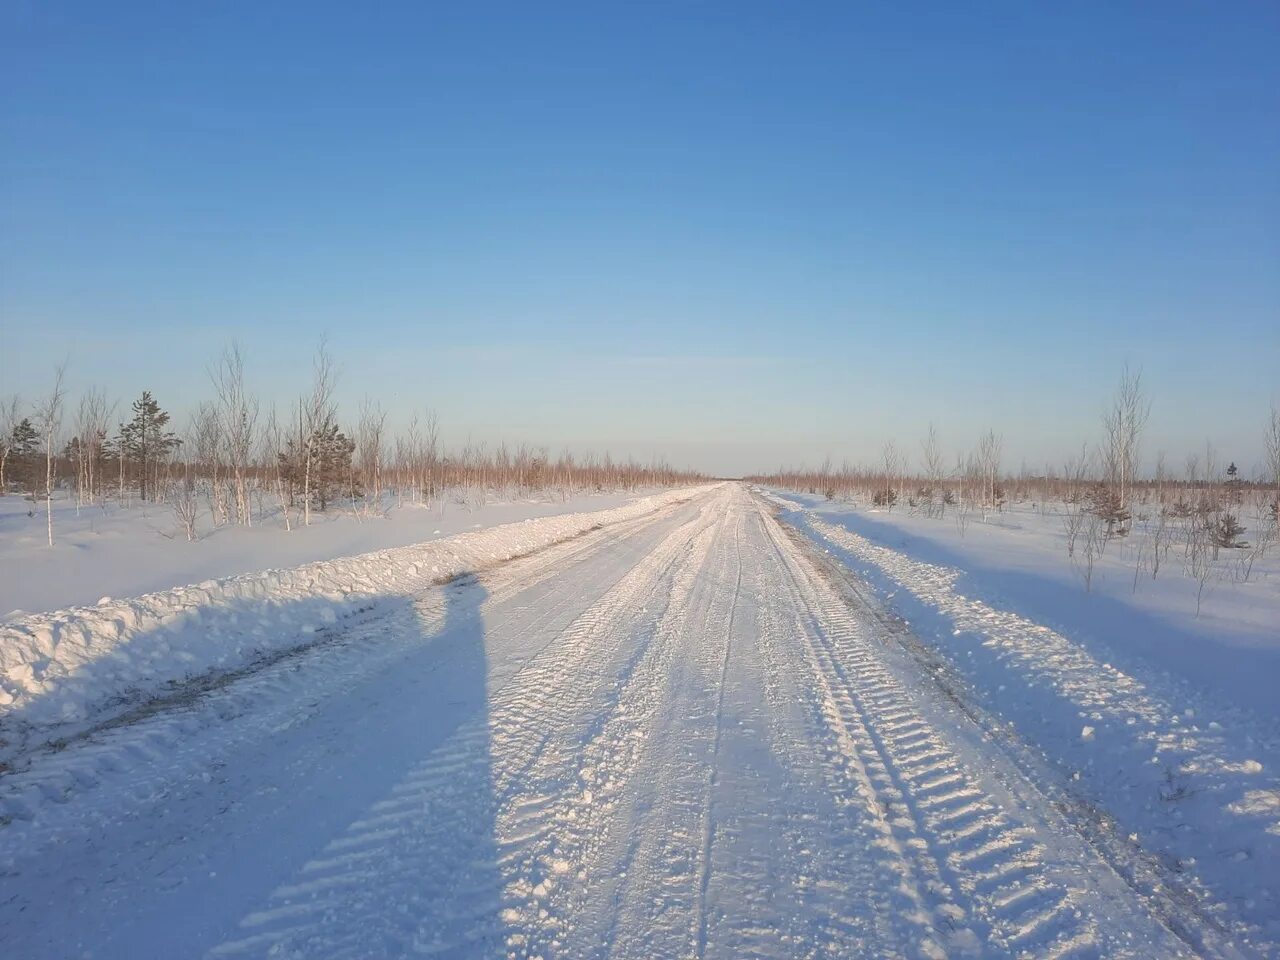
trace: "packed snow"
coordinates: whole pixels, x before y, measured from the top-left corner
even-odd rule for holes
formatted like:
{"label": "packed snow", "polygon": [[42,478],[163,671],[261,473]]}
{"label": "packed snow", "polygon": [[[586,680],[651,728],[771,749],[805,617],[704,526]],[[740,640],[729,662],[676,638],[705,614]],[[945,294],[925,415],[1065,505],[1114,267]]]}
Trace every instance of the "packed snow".
{"label": "packed snow", "polygon": [[1116,834],[1175,869],[1179,884],[1210,916],[1239,912],[1268,943],[1280,939],[1280,627],[1280,577],[1271,556],[1256,566],[1248,583],[1218,583],[1207,617],[1196,618],[1193,606],[1175,599],[1194,589],[1174,573],[1132,592],[1132,562],[1118,545],[1086,591],[1066,562],[1053,530],[1028,513],[994,524],[972,523],[966,528],[895,512],[865,510],[788,492],[773,497],[787,521],[813,538],[897,615],[938,660],[938,668],[1067,779],[1071,799],[1114,821]]}
{"label": "packed snow", "polygon": [[[0,626],[0,762],[36,743],[68,735],[195,676],[239,669],[256,660],[310,642],[342,620],[365,612],[385,598],[395,597],[578,534],[594,525],[643,515],[689,494],[677,491],[653,495],[607,510],[533,518],[435,541],[287,568],[210,580],[130,598],[103,597],[95,604],[12,619]],[[311,549],[323,549],[321,539]]]}
{"label": "packed snow", "polygon": [[1275,895],[1280,835],[1273,746],[1254,712],[1212,712],[1174,697],[1161,677],[1130,673],[1059,629],[957,588],[960,572],[871,541],[839,516],[732,482],[659,495],[611,510],[536,520],[407,547],[27,618],[2,642],[22,651],[9,714],[32,718],[5,728],[11,759],[0,772],[0,923],[7,952],[24,957],[576,957],[1268,957],[1280,947]]}
{"label": "packed snow", "polygon": [[[902,509],[858,508],[812,495],[789,493],[785,495],[823,519],[839,523],[873,543],[914,559],[959,571],[962,591],[1064,632],[1112,662],[1167,674],[1171,681],[1185,683],[1195,695],[1213,694],[1225,705],[1246,707],[1280,719],[1280,544],[1258,557],[1247,550],[1223,550],[1204,590],[1199,614],[1196,609],[1197,581],[1181,572],[1181,546],[1175,543],[1155,578],[1145,563],[1150,548],[1138,524],[1127,538],[1115,538],[1097,560],[1086,588],[1080,560],[1068,560],[1062,514],[1053,504],[1013,506],[982,521],[975,516],[962,526],[950,515],[937,520]],[[1241,578],[1245,563],[1249,564],[1248,579]]]}

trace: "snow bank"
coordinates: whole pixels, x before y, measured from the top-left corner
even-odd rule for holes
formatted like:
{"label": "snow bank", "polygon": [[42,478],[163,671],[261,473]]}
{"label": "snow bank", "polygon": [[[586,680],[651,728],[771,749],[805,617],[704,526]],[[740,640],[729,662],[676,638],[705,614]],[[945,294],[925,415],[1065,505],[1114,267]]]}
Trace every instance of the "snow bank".
{"label": "snow bank", "polygon": [[972,521],[963,533],[954,522],[854,506],[789,492],[787,509],[804,510],[914,561],[958,571],[957,591],[1066,634],[1096,657],[1150,681],[1160,674],[1164,685],[1182,687],[1179,695],[1215,699],[1220,706],[1249,708],[1273,724],[1280,720],[1280,549],[1257,559],[1247,583],[1236,580],[1239,551],[1223,550],[1218,569],[1205,590],[1201,615],[1196,612],[1197,582],[1181,572],[1181,544],[1175,544],[1155,580],[1146,569],[1135,579],[1136,556],[1151,549],[1140,528],[1126,538],[1113,541],[1096,561],[1088,591],[1078,570],[1068,559],[1061,516],[1016,505],[985,523]]}
{"label": "snow bank", "polygon": [[406,502],[400,506],[384,497],[384,510],[365,516],[337,508],[312,516],[312,524],[286,531],[278,511],[256,515],[252,528],[229,523],[215,528],[206,511],[198,518],[199,541],[188,542],[169,508],[152,504],[88,506],[78,510],[72,500],[54,500],[55,547],[48,547],[44,512],[27,515],[34,505],[18,496],[0,497],[0,622],[80,605],[93,605],[101,596],[132,597],[207,580],[409,546],[488,527],[539,517],[611,509],[658,490],[615,492],[460,504],[455,491],[438,497],[429,505]]}
{"label": "snow bank", "polygon": [[[1268,942],[1280,937],[1280,750],[1273,716],[1240,707],[1206,674],[1201,687],[1178,681],[1143,657],[1130,657],[1124,668],[1069,634],[1009,608],[1028,605],[1020,591],[1029,581],[927,562],[851,530],[867,521],[850,510],[775,497],[789,521],[849,568],[966,682],[972,695],[1070,780],[1072,793],[1091,808],[1106,811],[1135,847],[1156,852],[1195,897],[1207,896],[1194,885],[1201,883],[1219,899],[1243,904],[1242,913]],[[1087,606],[1094,620],[1118,616],[1116,606]],[[1090,617],[1081,587],[1077,619]]]}
{"label": "snow bank", "polygon": [[126,705],[189,677],[239,668],[259,657],[295,647],[332,622],[368,608],[382,598],[420,591],[435,581],[474,571],[574,536],[600,525],[638,518],[691,495],[688,489],[651,496],[608,510],[531,519],[422,544],[209,581],[120,600],[105,598],[96,605],[33,615],[0,625],[0,751],[64,735],[68,726],[102,718],[111,708]]}

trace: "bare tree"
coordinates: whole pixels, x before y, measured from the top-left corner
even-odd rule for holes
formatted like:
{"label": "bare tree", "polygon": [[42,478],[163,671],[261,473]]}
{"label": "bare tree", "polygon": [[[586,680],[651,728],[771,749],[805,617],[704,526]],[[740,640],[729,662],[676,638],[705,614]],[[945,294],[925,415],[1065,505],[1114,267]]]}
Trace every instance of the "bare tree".
{"label": "bare tree", "polygon": [[172,508],[175,516],[181,524],[188,542],[193,542],[198,538],[197,531],[198,512],[197,479],[193,471],[192,458],[198,456],[197,451],[201,444],[197,435],[204,427],[197,412],[179,449],[181,461],[182,476],[172,499]]}
{"label": "bare tree", "polygon": [[262,460],[269,472],[287,532],[291,531],[291,520],[290,515],[291,505],[285,484],[280,452],[284,447],[274,407],[269,414],[262,438],[263,448]]}
{"label": "bare tree", "polygon": [[100,496],[101,478],[100,471],[109,424],[114,411],[114,404],[108,402],[104,391],[91,387],[81,398],[76,416],[75,452],[77,463],[77,510],[85,502],[91,503]]}
{"label": "bare tree", "polygon": [[216,528],[229,520],[220,461],[223,447],[221,436],[222,420],[216,407],[210,403],[201,403],[191,415],[184,446],[189,448],[189,459],[198,475],[204,475],[212,525]]}
{"label": "bare tree", "polygon": [[357,432],[357,455],[362,474],[365,494],[365,514],[369,513],[370,509],[379,510],[382,493],[385,452],[385,428],[387,415],[380,405],[366,398],[362,405]]}
{"label": "bare tree", "polygon": [[1089,472],[1090,461],[1087,443],[1081,446],[1079,455],[1067,461],[1063,474],[1067,483],[1064,499],[1064,526],[1067,538],[1067,551],[1069,560],[1074,558],[1077,539],[1082,529],[1087,512],[1083,491],[1084,481]]}
{"label": "bare tree", "polygon": [[971,453],[967,459],[962,453],[957,453],[953,475],[958,485],[958,498],[956,508],[954,512],[957,528],[962,537],[965,535],[972,510],[973,492],[973,483],[965,483],[971,478],[975,471],[974,460]]}
{"label": "bare tree", "polygon": [[895,488],[901,486],[901,475],[904,469],[903,461],[894,441],[890,439],[883,444],[882,451],[883,481],[884,487],[876,499],[879,505],[887,506],[891,511],[893,506],[900,498],[901,490]]}
{"label": "bare tree", "polygon": [[1139,461],[1141,436],[1150,412],[1150,403],[1143,391],[1140,370],[1134,372],[1126,363],[1110,409],[1103,416],[1105,432],[1104,459],[1108,483],[1116,492],[1120,510],[1128,509]]}
{"label": "bare tree", "polygon": [[1103,520],[1094,513],[1087,513],[1085,519],[1084,540],[1081,555],[1075,562],[1084,582],[1086,592],[1090,592],[1095,563],[1102,553],[1105,546],[1106,536]]}
{"label": "bare tree", "polygon": [[944,471],[943,458],[935,426],[931,421],[925,440],[922,443],[923,464],[926,478],[928,502],[926,508],[927,515],[943,517],[945,510],[945,500],[942,489]]}
{"label": "bare tree", "polygon": [[300,415],[300,426],[303,432],[304,476],[304,495],[303,499],[304,525],[310,526],[311,521],[311,502],[313,474],[318,452],[316,445],[320,432],[336,418],[336,406],[334,398],[337,375],[336,369],[326,341],[322,339],[317,348],[313,366],[313,380],[311,396],[304,401]]}
{"label": "bare tree", "polygon": [[21,400],[19,395],[15,393],[4,399],[0,404],[0,496],[7,496],[8,486],[5,469],[13,448],[14,433],[21,419]]}
{"label": "bare tree", "polygon": [[1280,410],[1273,402],[1265,436],[1266,469],[1268,474],[1267,480],[1272,488],[1272,517],[1280,522]]}
{"label": "bare tree", "polygon": [[252,526],[252,514],[248,488],[248,471],[252,454],[259,410],[257,400],[246,390],[244,374],[244,355],[238,344],[232,343],[224,352],[209,373],[215,392],[221,442],[224,448],[231,478],[237,524]]}
{"label": "bare tree", "polygon": [[1187,571],[1197,583],[1196,604],[1196,617],[1200,615],[1204,593],[1213,571],[1213,558],[1215,551],[1212,541],[1211,528],[1205,523],[1193,523],[1190,528],[1189,541],[1189,551],[1187,557]]}
{"label": "bare tree", "polygon": [[1165,501],[1165,489],[1167,485],[1169,477],[1166,454],[1163,450],[1158,450],[1157,454],[1155,468],[1156,500],[1159,505],[1164,505]]}
{"label": "bare tree", "polygon": [[977,463],[983,487],[981,500],[984,523],[990,512],[996,510],[999,505],[997,481],[1001,464],[1003,440],[993,430],[989,430],[980,439],[978,448]]}
{"label": "bare tree", "polygon": [[46,464],[44,496],[46,501],[48,544],[52,548],[54,541],[52,506],[55,471],[55,453],[58,434],[61,429],[65,394],[64,382],[66,365],[65,361],[56,368],[52,388],[35,406],[35,416],[36,424],[45,444]]}
{"label": "bare tree", "polygon": [[424,486],[423,491],[428,502],[438,494],[442,481],[439,476],[440,458],[439,419],[435,411],[429,409],[424,412],[422,441],[420,449],[421,465]]}
{"label": "bare tree", "polygon": [[1154,521],[1155,525],[1150,534],[1150,554],[1149,563],[1152,579],[1156,579],[1161,565],[1169,548],[1169,513],[1163,505],[1157,505]]}

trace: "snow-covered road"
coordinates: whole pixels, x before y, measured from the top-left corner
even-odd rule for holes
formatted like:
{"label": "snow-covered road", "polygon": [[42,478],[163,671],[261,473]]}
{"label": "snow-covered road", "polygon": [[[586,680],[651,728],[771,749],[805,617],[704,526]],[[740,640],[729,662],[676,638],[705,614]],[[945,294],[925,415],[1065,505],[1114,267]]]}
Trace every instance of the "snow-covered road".
{"label": "snow-covered road", "polygon": [[724,484],[646,515],[608,525],[520,559],[369,609],[308,650],[162,704],[0,777],[0,802],[26,812],[0,826],[0,951],[6,957],[629,957],[1238,956],[1194,911],[1135,894],[1065,812],[963,703],[946,694],[862,600],[742,485]]}

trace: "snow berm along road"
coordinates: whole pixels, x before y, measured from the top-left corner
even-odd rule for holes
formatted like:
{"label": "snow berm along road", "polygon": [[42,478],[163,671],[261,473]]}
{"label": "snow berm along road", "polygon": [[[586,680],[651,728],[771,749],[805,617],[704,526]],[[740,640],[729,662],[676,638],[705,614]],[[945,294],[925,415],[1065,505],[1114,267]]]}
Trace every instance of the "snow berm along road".
{"label": "snow berm along road", "polygon": [[427,581],[340,620],[308,646],[153,702],[55,748],[36,747],[0,779],[0,926],[6,957],[663,957],[1246,956],[1186,906],[1158,903],[1133,891],[1073,821],[913,656],[882,618],[742,484],[728,483],[693,491],[545,548],[436,585]]}

